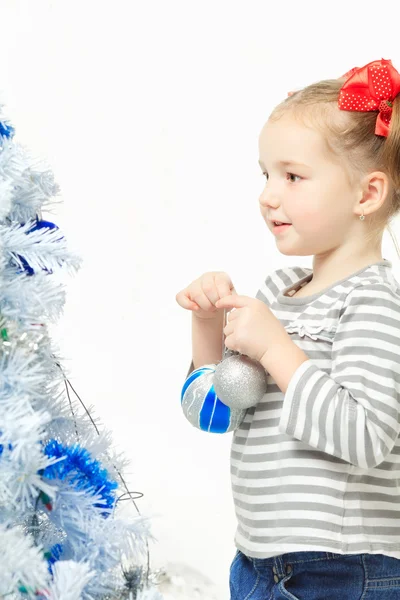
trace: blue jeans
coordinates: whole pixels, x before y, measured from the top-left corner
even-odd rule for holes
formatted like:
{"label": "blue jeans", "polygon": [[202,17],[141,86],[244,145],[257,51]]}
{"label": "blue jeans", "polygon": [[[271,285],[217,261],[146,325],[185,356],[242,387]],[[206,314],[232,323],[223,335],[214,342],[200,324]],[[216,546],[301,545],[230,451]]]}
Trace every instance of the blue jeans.
{"label": "blue jeans", "polygon": [[342,555],[325,552],[295,552],[264,559],[260,559],[248,557],[238,550],[230,566],[230,600],[400,600],[400,560],[380,554],[364,554]]}

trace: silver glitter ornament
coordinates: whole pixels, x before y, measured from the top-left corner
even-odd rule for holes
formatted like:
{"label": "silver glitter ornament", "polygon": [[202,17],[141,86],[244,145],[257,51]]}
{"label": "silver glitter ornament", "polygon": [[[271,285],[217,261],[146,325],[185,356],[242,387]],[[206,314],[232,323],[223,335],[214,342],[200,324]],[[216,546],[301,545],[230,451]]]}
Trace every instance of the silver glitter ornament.
{"label": "silver glitter ornament", "polygon": [[267,386],[267,376],[265,370],[261,364],[244,355],[236,354],[225,358],[216,367],[213,382],[215,392],[220,400],[229,407],[237,409],[246,409],[257,404],[266,392]]}

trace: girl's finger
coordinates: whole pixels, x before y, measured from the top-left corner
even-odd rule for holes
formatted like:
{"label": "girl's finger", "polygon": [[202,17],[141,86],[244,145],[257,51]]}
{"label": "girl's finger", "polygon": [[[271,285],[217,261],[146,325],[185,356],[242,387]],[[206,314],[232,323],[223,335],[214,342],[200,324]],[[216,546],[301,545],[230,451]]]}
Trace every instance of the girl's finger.
{"label": "girl's finger", "polygon": [[229,310],[233,308],[241,308],[245,306],[249,303],[249,298],[245,296],[241,296],[237,294],[233,295],[229,295],[224,298],[219,300],[216,304],[217,308],[225,308]]}
{"label": "girl's finger", "polygon": [[188,299],[188,300],[185,307],[186,308],[189,310],[199,310],[200,307],[199,306],[197,303],[192,301]]}
{"label": "girl's finger", "polygon": [[199,308],[198,304],[192,300],[187,296],[181,293],[177,293],[176,300],[180,306],[186,309],[191,310],[198,310]]}
{"label": "girl's finger", "polygon": [[236,294],[236,292],[232,282],[227,281],[227,280],[224,276],[219,283],[217,278],[216,277],[217,291],[219,296],[218,300],[219,299],[232,294]]}
{"label": "girl's finger", "polygon": [[237,318],[238,315],[237,310],[238,309],[233,308],[228,312],[227,317],[227,321],[229,321],[229,322]]}
{"label": "girl's finger", "polygon": [[192,300],[191,301],[196,304],[202,309],[206,311],[211,311],[211,312],[216,310],[214,304],[204,292],[200,291],[199,293],[192,296]]}
{"label": "girl's finger", "polygon": [[218,288],[219,299],[223,298],[227,296],[232,295],[236,292],[233,290],[228,286],[220,285]]}
{"label": "girl's finger", "polygon": [[228,325],[225,326],[223,330],[224,335],[227,336],[231,335],[233,333],[234,329],[235,328],[231,327],[233,326],[228,324]]}

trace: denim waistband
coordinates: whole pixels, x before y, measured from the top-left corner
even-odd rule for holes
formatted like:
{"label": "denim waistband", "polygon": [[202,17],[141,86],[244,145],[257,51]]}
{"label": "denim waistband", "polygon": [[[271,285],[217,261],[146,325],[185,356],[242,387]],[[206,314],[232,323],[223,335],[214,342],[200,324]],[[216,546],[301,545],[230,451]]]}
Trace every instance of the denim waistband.
{"label": "denim waistband", "polygon": [[301,551],[299,552],[291,552],[280,555],[267,558],[262,558],[246,557],[259,567],[269,567],[276,564],[277,558],[286,564],[292,564],[315,561],[321,560],[345,558],[351,556],[359,556],[361,561],[361,554],[340,554],[322,551]]}

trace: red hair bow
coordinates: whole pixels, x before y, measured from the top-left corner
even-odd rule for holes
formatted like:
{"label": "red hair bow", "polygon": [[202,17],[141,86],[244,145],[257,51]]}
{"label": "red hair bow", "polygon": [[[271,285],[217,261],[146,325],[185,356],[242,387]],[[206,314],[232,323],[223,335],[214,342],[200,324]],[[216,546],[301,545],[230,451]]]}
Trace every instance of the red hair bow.
{"label": "red hair bow", "polygon": [[374,61],[361,68],[355,67],[342,76],[346,81],[340,91],[338,102],[339,109],[343,110],[364,112],[378,110],[379,112],[376,123],[375,134],[387,137],[389,132],[389,128],[392,111],[392,104],[395,98],[400,92],[400,75],[389,60],[381,59],[383,60]]}

